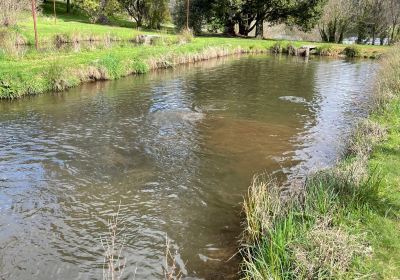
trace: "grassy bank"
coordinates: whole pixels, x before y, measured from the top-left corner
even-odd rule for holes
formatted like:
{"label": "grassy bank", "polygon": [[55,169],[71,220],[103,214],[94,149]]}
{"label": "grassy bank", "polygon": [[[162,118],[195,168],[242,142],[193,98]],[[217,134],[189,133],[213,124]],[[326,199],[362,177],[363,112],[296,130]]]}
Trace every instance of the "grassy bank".
{"label": "grassy bank", "polygon": [[[33,45],[33,25],[28,14],[24,19],[20,20],[17,26],[9,28],[0,28],[0,98],[14,98],[51,91],[58,91],[90,81],[112,79],[136,73],[145,73],[155,68],[172,67],[177,64],[193,62],[238,53],[255,53],[264,52],[287,53],[299,46],[312,44],[305,42],[296,42],[215,37],[198,37],[191,40],[185,36],[177,34],[168,34],[165,30],[161,32],[141,31],[136,30],[132,22],[116,18],[111,19],[111,25],[101,25],[91,24],[87,18],[77,10],[71,14],[65,14],[65,4],[57,2],[57,24],[52,15],[51,2],[44,7],[42,15],[38,18],[38,27],[41,49],[37,51],[24,45]],[[388,47],[374,46],[365,46],[346,49],[346,45],[311,43],[317,46],[316,55],[369,57],[376,58],[387,52]],[[161,36],[150,45],[138,45],[130,42],[141,34],[148,34]]]}
{"label": "grassy bank", "polygon": [[249,194],[244,206],[246,218],[242,246],[243,261],[242,266],[243,278],[248,279],[399,279],[400,275],[400,138],[400,48],[392,50],[380,63],[381,67],[378,75],[374,107],[369,117],[358,126],[344,158],[336,167],[311,175],[305,183],[296,183],[291,193],[281,193],[277,182],[270,178],[256,178],[249,190]]}

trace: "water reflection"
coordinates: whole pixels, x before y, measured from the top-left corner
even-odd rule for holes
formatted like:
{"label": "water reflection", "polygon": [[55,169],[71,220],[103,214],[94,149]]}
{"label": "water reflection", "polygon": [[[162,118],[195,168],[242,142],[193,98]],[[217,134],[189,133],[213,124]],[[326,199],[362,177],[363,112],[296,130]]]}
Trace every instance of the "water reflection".
{"label": "water reflection", "polygon": [[124,221],[126,246],[123,253],[127,260],[127,279],[136,273],[136,279],[161,278],[165,238],[167,233],[178,253],[178,262],[188,278],[236,278],[238,258],[228,259],[235,253],[237,238],[240,232],[240,203],[253,174],[262,171],[297,174],[315,166],[331,164],[340,152],[339,139],[345,135],[356,117],[361,115],[367,99],[376,64],[364,61],[356,63],[334,60],[311,59],[307,62],[297,57],[248,56],[217,60],[115,81],[87,84],[63,94],[47,95],[0,104],[0,271],[8,279],[100,279],[103,258],[100,237],[107,232],[107,220],[121,202],[121,217]]}

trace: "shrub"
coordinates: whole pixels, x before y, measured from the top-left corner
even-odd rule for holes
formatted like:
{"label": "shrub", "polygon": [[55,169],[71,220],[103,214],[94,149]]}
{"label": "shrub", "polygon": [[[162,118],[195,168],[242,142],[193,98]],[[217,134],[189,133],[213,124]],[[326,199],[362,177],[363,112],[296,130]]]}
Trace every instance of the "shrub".
{"label": "shrub", "polygon": [[321,56],[338,56],[340,53],[341,52],[340,49],[330,44],[323,44],[325,45],[318,46],[316,50],[316,53]]}
{"label": "shrub", "polygon": [[65,78],[65,70],[64,66],[60,63],[60,61],[55,60],[50,63],[49,68],[45,71],[44,76],[49,82],[49,89],[55,91],[60,91],[64,90],[67,86],[67,82]]}
{"label": "shrub", "polygon": [[149,67],[145,62],[136,59],[132,61],[132,65],[131,65],[133,70],[132,72],[136,74],[143,74],[148,72],[149,71]]}
{"label": "shrub", "polygon": [[57,34],[55,35],[53,40],[55,45],[58,46],[62,44],[68,43],[72,42],[71,36],[68,34]]}
{"label": "shrub", "polygon": [[192,31],[191,30],[183,29],[178,36],[179,38],[179,42],[182,43],[189,43],[193,40],[194,36]]}
{"label": "shrub", "polygon": [[298,52],[297,53],[297,48],[291,44],[288,44],[286,48],[287,54],[290,55],[296,56]]}
{"label": "shrub", "polygon": [[272,53],[277,54],[282,53],[283,48],[280,42],[276,42],[270,49]]}
{"label": "shrub", "polygon": [[358,57],[361,55],[361,51],[359,47],[355,46],[349,46],[345,48],[344,51],[343,51],[346,56],[347,57],[351,58]]}
{"label": "shrub", "polygon": [[26,45],[27,40],[20,34],[17,32],[15,32],[7,30],[3,30],[1,31],[0,32],[0,47],[2,50],[4,56],[17,57],[19,57],[24,54],[25,49],[20,45]]}

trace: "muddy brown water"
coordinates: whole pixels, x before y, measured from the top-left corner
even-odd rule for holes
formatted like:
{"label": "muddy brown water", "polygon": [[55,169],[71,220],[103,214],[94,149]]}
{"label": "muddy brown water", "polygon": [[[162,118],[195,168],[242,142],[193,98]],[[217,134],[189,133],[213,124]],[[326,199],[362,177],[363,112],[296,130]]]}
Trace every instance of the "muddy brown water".
{"label": "muddy brown water", "polygon": [[364,115],[371,91],[376,63],[371,61],[350,61],[314,58],[307,61],[298,57],[291,58],[259,55],[226,58],[114,81],[87,84],[60,94],[50,94],[9,102],[0,102],[0,279],[102,279],[103,250],[100,239],[107,233],[107,221],[121,203],[120,218],[123,222],[122,234],[124,242],[123,255],[126,260],[125,279],[161,279],[166,234],[170,238],[172,251],[177,253],[177,262],[186,279],[237,279],[238,258],[230,258],[235,254],[241,229],[240,218],[241,203],[254,173],[263,172],[273,173],[282,178],[301,176],[313,169],[333,164],[343,149],[341,144],[358,118]]}

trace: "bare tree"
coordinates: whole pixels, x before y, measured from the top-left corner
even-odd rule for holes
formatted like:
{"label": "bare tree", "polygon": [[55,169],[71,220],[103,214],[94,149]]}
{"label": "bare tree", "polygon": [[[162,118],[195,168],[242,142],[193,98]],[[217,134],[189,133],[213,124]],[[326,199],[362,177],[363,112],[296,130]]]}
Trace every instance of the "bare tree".
{"label": "bare tree", "polygon": [[13,25],[15,24],[20,13],[25,10],[30,10],[30,1],[28,0],[0,0],[0,25],[8,26]]}
{"label": "bare tree", "polygon": [[390,23],[390,27],[391,31],[390,36],[390,44],[394,43],[395,42],[396,28],[399,35],[400,31],[400,0],[387,0],[386,5],[386,14]]}
{"label": "bare tree", "polygon": [[347,32],[350,27],[352,18],[354,14],[354,8],[352,0],[329,0],[325,7],[323,16],[320,21],[318,26],[321,37],[322,40],[326,42],[335,42],[340,43],[343,41],[345,33]]}

